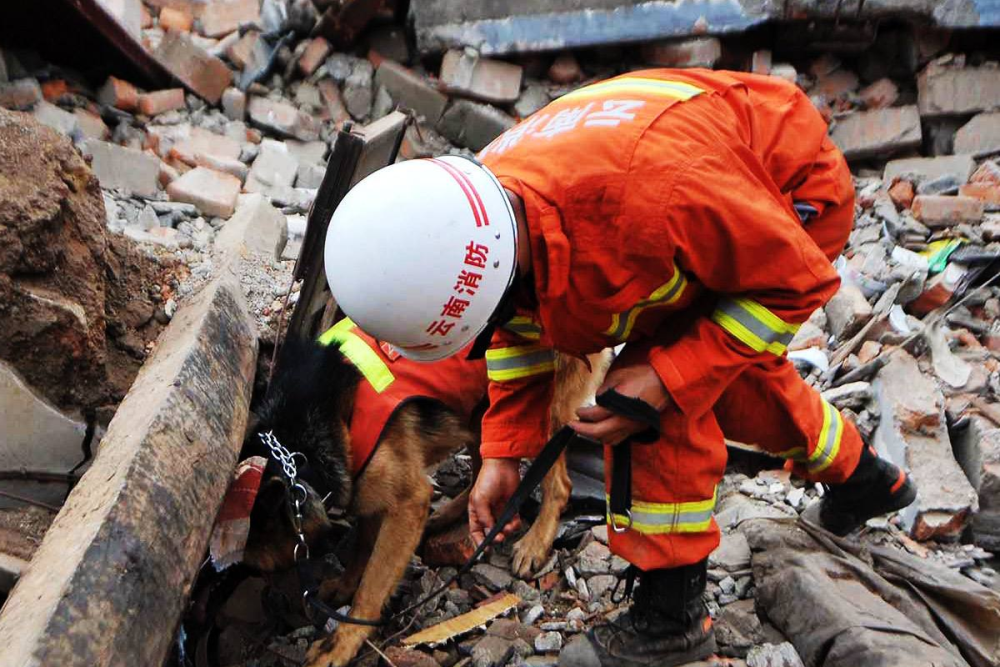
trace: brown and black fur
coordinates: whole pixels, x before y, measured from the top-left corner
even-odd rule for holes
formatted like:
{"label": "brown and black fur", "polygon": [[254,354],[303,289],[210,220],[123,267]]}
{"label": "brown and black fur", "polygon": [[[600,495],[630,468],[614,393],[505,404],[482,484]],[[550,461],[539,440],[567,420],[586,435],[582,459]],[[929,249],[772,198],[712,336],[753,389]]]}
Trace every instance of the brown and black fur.
{"label": "brown and black fur", "polygon": [[[330,528],[322,498],[327,497],[326,506],[342,509],[359,520],[358,543],[341,577],[323,582],[319,595],[335,606],[350,602],[353,617],[377,620],[422,538],[433,494],[425,471],[464,446],[477,458],[478,437],[455,413],[435,401],[416,398],[397,410],[387,424],[378,447],[361,476],[351,480],[349,420],[360,375],[335,346],[323,347],[313,343],[291,342],[285,345],[281,376],[275,378],[245,443],[244,454],[267,454],[257,434],[271,430],[287,449],[304,453],[309,463],[299,467],[299,475],[311,488],[302,524],[310,546],[319,547]],[[286,482],[271,457],[251,518],[251,529],[245,556],[246,563],[265,572],[291,567],[296,538],[285,498]],[[537,521],[514,548],[514,571],[520,576],[528,576],[546,561],[557,530],[559,517],[569,500],[570,482],[562,457],[543,482],[543,504]],[[591,359],[592,371],[579,361],[561,358],[557,365],[557,389],[552,411],[552,428],[573,418],[574,410],[593,394],[607,367],[607,358],[597,354]],[[313,643],[306,661],[312,667],[348,664],[374,628],[342,623],[333,636]],[[433,519],[440,525],[460,517],[467,501],[466,491]]]}

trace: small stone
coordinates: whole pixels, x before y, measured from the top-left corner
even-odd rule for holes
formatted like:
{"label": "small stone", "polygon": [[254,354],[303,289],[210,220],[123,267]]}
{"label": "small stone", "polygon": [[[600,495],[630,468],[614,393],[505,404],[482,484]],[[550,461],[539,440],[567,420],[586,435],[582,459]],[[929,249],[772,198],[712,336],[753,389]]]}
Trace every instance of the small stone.
{"label": "small stone", "polygon": [[300,111],[290,104],[272,99],[254,96],[250,98],[248,109],[249,117],[252,124],[283,136],[295,138],[305,141],[312,141],[319,138],[319,123],[314,118]]}
{"label": "small stone", "polygon": [[796,510],[802,508],[805,491],[805,488],[793,488],[786,496],[786,502]]}
{"label": "small stone", "polygon": [[579,607],[575,607],[567,613],[565,617],[567,621],[584,621],[586,617],[586,613]]}
{"label": "small stone", "polygon": [[247,99],[245,93],[238,89],[233,87],[229,87],[223,93],[221,100],[223,111],[228,119],[240,121],[245,120],[246,114]]}
{"label": "small stone", "polygon": [[747,667],[803,667],[803,663],[792,644],[787,642],[777,645],[767,643],[751,648],[747,655],[746,662]]}
{"label": "small stone", "polygon": [[128,82],[114,77],[109,77],[98,92],[97,99],[101,104],[127,111],[133,111],[137,109],[139,94],[136,88]]}
{"label": "small stone", "polygon": [[607,524],[601,524],[596,526],[592,527],[591,532],[596,540],[602,544],[607,545],[608,543],[608,528]]}
{"label": "small stone", "polygon": [[231,175],[203,167],[196,167],[171,183],[167,188],[168,195],[174,200],[194,204],[203,214],[228,218],[234,212],[241,185],[239,179]]}
{"label": "small stone", "polygon": [[487,636],[475,644],[471,653],[473,667],[502,667],[514,653],[515,649],[512,641],[495,636]]}
{"label": "small stone", "polygon": [[557,652],[562,648],[562,636],[557,632],[547,632],[541,634],[534,639],[534,650],[540,653]]}
{"label": "small stone", "polygon": [[533,606],[522,616],[521,620],[524,625],[532,625],[545,614],[545,608],[539,604]]}
{"label": "small stone", "polygon": [[608,573],[610,570],[610,563],[611,553],[608,547],[596,541],[589,543],[579,554],[576,568],[580,574],[586,577],[592,575]]}
{"label": "small stone", "polygon": [[309,76],[313,74],[328,56],[332,48],[331,44],[321,36],[317,36],[309,42],[309,44],[299,59],[298,64],[299,71],[305,76]]}
{"label": "small stone", "polygon": [[719,582],[719,586],[723,593],[730,594],[734,593],[736,587],[736,583],[735,579],[731,576],[727,576]]}
{"label": "small stone", "polygon": [[415,649],[393,646],[385,650],[386,657],[397,667],[439,667],[439,664],[433,657]]}
{"label": "small stone", "polygon": [[490,590],[494,592],[507,589],[513,583],[513,578],[509,573],[502,569],[487,563],[479,563],[473,567],[472,573],[476,581]]}
{"label": "small stone", "polygon": [[913,184],[906,180],[899,179],[893,183],[888,192],[889,196],[893,203],[899,210],[909,209],[915,196]]}
{"label": "small stone", "polygon": [[603,574],[590,577],[587,581],[588,588],[592,598],[596,600],[602,598],[611,591],[612,591],[617,584],[618,580],[616,576],[609,574]]}
{"label": "small stone", "polygon": [[527,117],[546,106],[551,100],[548,92],[546,88],[539,84],[528,84],[521,94],[514,106],[514,111],[517,117],[522,119]]}

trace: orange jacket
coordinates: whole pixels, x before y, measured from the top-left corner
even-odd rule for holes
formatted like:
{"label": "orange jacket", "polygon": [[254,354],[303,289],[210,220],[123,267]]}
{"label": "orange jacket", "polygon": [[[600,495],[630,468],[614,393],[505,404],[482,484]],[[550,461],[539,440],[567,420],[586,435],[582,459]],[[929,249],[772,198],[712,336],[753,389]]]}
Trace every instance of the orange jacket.
{"label": "orange jacket", "polygon": [[[653,70],[627,74],[567,94],[497,138],[479,156],[506,186],[524,199],[533,260],[534,296],[520,300],[520,317],[496,334],[487,355],[490,407],[483,421],[482,454],[487,457],[533,456],[545,439],[552,391],[553,348],[579,356],[621,343],[664,333],[662,325],[671,318],[686,325],[654,349],[648,358],[681,411],[694,416],[711,409],[725,387],[747,366],[782,353],[798,326],[835,293],[840,280],[830,263],[846,242],[853,212],[853,186],[844,159],[828,139],[826,124],[798,88],[778,79],[748,74],[699,70]],[[792,202],[808,203],[817,214],[804,225]]]}
{"label": "orange jacket", "polygon": [[434,363],[422,363],[403,358],[386,344],[381,344],[345,317],[319,338],[320,344],[338,343],[340,350],[363,376],[356,391],[350,426],[352,476],[356,478],[361,475],[376,449],[388,421],[399,408],[415,399],[436,400],[457,413],[464,422],[469,423],[475,409],[487,396],[487,381],[484,360],[467,360],[468,350]]}

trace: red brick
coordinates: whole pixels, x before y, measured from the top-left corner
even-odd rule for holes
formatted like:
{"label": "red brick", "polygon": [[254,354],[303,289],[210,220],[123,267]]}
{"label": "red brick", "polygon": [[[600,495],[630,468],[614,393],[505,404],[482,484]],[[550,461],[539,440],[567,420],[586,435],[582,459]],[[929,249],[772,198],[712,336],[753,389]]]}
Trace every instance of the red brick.
{"label": "red brick", "polygon": [[183,88],[172,88],[143,94],[139,96],[138,105],[139,110],[143,115],[152,116],[168,111],[185,108],[185,92]]}
{"label": "red brick", "polygon": [[189,165],[196,166],[195,155],[204,154],[227,160],[238,160],[241,151],[239,142],[227,136],[214,133],[199,127],[192,127],[188,137],[174,145],[170,150],[169,155]]}
{"label": "red brick", "polygon": [[898,209],[907,209],[911,207],[915,194],[913,184],[906,180],[898,179],[893,183],[888,192],[890,198]]}
{"label": "red brick", "polygon": [[190,203],[196,206],[203,214],[225,218],[229,218],[233,213],[241,187],[239,179],[231,175],[203,167],[196,167],[168,185],[167,192],[172,200]]}
{"label": "red brick", "polygon": [[175,76],[191,90],[212,104],[218,104],[223,92],[232,82],[232,73],[224,62],[193,43],[189,35],[182,33],[168,32],[161,41],[155,55]]}
{"label": "red brick", "polygon": [[221,37],[237,30],[242,23],[251,23],[259,21],[259,0],[215,0],[206,6],[200,17],[201,33],[208,37]]}
{"label": "red brick", "polygon": [[41,88],[42,94],[45,100],[55,104],[61,97],[69,92],[68,83],[63,79],[56,79],[42,83]]}
{"label": "red brick", "polygon": [[716,37],[703,37],[680,41],[660,42],[645,44],[641,50],[643,59],[651,64],[669,67],[713,67],[721,56],[721,44]]}
{"label": "red brick", "polygon": [[317,85],[329,115],[329,119],[339,127],[346,121],[351,120],[351,117],[344,104],[338,87],[332,79],[323,79]]}
{"label": "red brick", "polygon": [[989,161],[983,163],[972,175],[970,179],[970,183],[991,183],[1000,185],[1000,164],[993,161]]}
{"label": "red brick", "polygon": [[193,24],[193,16],[189,8],[181,7],[164,7],[161,11],[159,17],[159,26],[164,30],[170,30],[182,32],[190,32]]}
{"label": "red brick", "polygon": [[981,221],[984,211],[983,201],[966,196],[919,195],[914,198],[912,209],[913,215],[919,220],[930,227],[939,227],[950,226],[964,222],[975,223]]}
{"label": "red brick", "polygon": [[583,79],[583,73],[577,61],[573,55],[568,52],[557,57],[551,65],[548,71],[548,78],[556,83],[563,84],[569,84]]}
{"label": "red brick", "polygon": [[322,37],[316,37],[309,43],[298,62],[298,67],[301,73],[305,76],[310,76],[328,56],[332,48],[329,42]]}
{"label": "red brick", "polygon": [[878,109],[891,107],[898,98],[898,89],[895,83],[891,80],[887,78],[883,78],[860,90],[859,95],[864,102],[866,107],[870,109]]}
{"label": "red brick", "polygon": [[130,83],[112,76],[108,78],[98,93],[98,101],[103,104],[127,111],[133,111],[137,109],[139,93],[137,89]]}
{"label": "red brick", "polygon": [[289,104],[279,101],[261,97],[251,97],[248,104],[248,112],[251,122],[258,126],[285,136],[289,136],[305,141],[316,140],[319,136],[319,122],[314,118]]}
{"label": "red brick", "polygon": [[260,37],[259,31],[248,31],[236,42],[226,49],[226,55],[235,66],[240,69],[244,69],[249,62],[251,62],[254,50]]}
{"label": "red brick", "polygon": [[987,206],[991,208],[1000,207],[1000,185],[991,183],[971,183],[959,187],[959,196],[970,197],[980,200]]}

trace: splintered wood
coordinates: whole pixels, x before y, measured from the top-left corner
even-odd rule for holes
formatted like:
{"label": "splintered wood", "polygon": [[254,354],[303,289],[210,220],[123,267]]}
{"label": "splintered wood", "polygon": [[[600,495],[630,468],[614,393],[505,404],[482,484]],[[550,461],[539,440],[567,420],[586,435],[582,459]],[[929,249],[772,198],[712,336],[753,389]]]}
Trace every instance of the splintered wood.
{"label": "splintered wood", "polygon": [[471,611],[425,629],[402,640],[403,646],[414,646],[420,644],[435,645],[485,625],[489,621],[506,613],[517,606],[522,601],[516,594],[508,594],[496,600]]}

